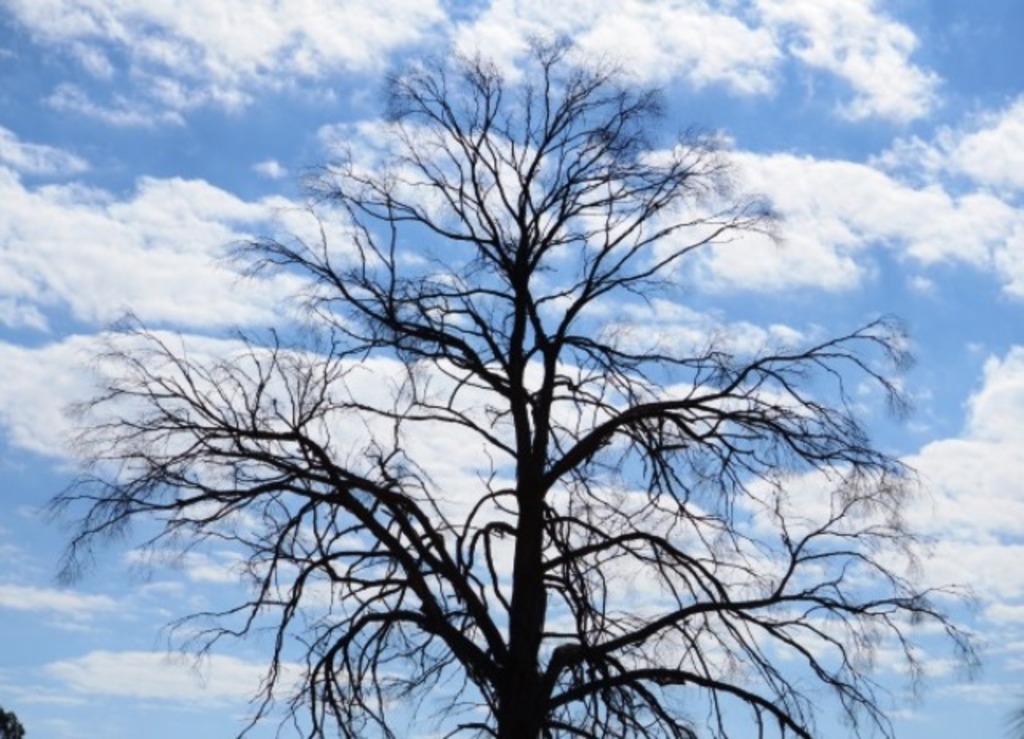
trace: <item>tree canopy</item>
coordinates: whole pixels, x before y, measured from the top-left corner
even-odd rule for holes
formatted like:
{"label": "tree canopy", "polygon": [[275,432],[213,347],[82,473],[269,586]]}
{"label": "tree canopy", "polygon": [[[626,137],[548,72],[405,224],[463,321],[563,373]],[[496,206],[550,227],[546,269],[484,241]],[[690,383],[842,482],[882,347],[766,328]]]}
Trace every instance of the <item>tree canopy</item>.
{"label": "tree canopy", "polygon": [[768,208],[733,191],[727,155],[715,136],[690,134],[665,145],[659,94],[635,89],[612,67],[580,61],[571,46],[537,44],[529,64],[512,80],[483,58],[458,58],[416,65],[390,79],[387,114],[375,150],[354,148],[309,176],[312,207],[332,218],[316,238],[263,238],[238,246],[236,255],[253,269],[286,271],[301,281],[303,326],[225,343],[216,352],[187,347],[184,340],[129,320],[98,359],[106,389],[83,409],[78,449],[90,466],[56,502],[80,521],[68,555],[72,569],[95,541],[141,519],[157,527],[149,547],[228,543],[245,557],[250,595],[223,612],[203,614],[202,645],[269,627],[275,636],[260,713],[284,696],[311,736],[401,736],[399,704],[430,718],[444,736],[548,737],[727,737],[741,721],[761,735],[812,737],[823,694],[831,697],[856,730],[891,731],[870,666],[875,649],[894,647],[914,673],[920,629],[942,630],[963,651],[970,643],[907,574],[914,541],[901,516],[914,476],[899,460],[874,447],[859,420],[850,388],[868,382],[899,404],[893,373],[906,360],[898,324],[877,318],[836,337],[763,338],[745,346],[716,331],[700,337],[664,335],[623,313],[686,302],[685,265],[704,249],[775,227]]}
{"label": "tree canopy", "polygon": [[14,712],[9,712],[0,707],[0,739],[23,739],[26,735],[24,728]]}

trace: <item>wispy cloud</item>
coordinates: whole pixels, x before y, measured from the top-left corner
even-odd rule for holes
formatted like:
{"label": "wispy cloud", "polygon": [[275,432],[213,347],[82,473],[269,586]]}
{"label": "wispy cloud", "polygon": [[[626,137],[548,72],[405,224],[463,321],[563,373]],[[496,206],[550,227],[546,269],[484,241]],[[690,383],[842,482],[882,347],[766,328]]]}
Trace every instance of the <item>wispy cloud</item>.
{"label": "wispy cloud", "polygon": [[52,108],[60,112],[77,114],[103,122],[112,126],[127,128],[135,127],[150,128],[164,124],[182,125],[185,121],[178,110],[154,110],[152,104],[144,101],[130,100],[117,93],[111,102],[105,103],[98,102],[76,85],[69,83],[62,83],[45,100]]}
{"label": "wispy cloud", "polygon": [[0,125],[0,164],[4,164],[21,173],[36,175],[74,175],[88,170],[89,166],[86,160],[72,153],[50,146],[22,141],[15,133]]}
{"label": "wispy cloud", "polygon": [[[203,707],[243,701],[252,697],[257,691],[266,672],[265,661],[252,662],[225,655],[213,655],[200,660],[164,652],[134,651],[115,652],[100,650],[77,658],[52,662],[42,668],[46,675],[64,684],[67,689],[76,694],[116,696],[177,703],[185,707],[192,705]],[[298,668],[284,664],[284,673],[293,672]]]}
{"label": "wispy cloud", "polygon": [[118,606],[117,601],[105,595],[92,595],[71,590],[0,584],[0,609],[9,609],[23,611],[37,611],[60,614],[73,619],[80,620],[91,618],[94,614],[116,610]]}

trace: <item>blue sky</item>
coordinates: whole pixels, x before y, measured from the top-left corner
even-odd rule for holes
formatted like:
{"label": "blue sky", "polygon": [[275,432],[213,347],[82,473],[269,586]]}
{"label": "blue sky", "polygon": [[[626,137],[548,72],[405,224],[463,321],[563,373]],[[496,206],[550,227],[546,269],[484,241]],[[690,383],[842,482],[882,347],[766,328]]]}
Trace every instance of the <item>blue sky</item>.
{"label": "blue sky", "polygon": [[741,341],[788,330],[804,336],[842,332],[881,312],[903,318],[918,362],[901,380],[916,409],[907,419],[892,419],[864,397],[865,413],[881,445],[917,467],[930,492],[907,510],[911,523],[934,542],[919,575],[928,584],[965,583],[974,590],[974,608],[956,607],[959,620],[981,637],[983,666],[969,681],[943,651],[924,655],[928,673],[921,697],[905,696],[896,663],[881,651],[876,670],[898,700],[892,711],[901,739],[1001,735],[1005,716],[1024,696],[1024,139],[1024,7],[1016,0],[599,0],[466,2],[323,0],[5,0],[0,3],[0,706],[18,713],[32,738],[229,736],[242,725],[267,646],[255,641],[227,647],[199,665],[168,656],[166,623],[229,596],[238,579],[230,552],[204,551],[167,566],[142,566],[130,540],[106,549],[84,579],[67,588],[55,581],[64,530],[39,515],[47,499],[71,479],[65,406],[91,392],[83,361],[99,335],[128,308],[152,325],[214,340],[232,327],[260,329],[276,322],[292,284],[281,277],[242,282],[219,257],[226,245],[246,235],[310,228],[297,211],[302,170],[324,161],[337,141],[371,141],[379,121],[383,74],[407,60],[457,49],[486,51],[512,75],[531,32],[571,36],[584,52],[617,58],[638,82],[666,91],[670,127],[714,129],[730,141],[741,185],[770,199],[784,217],[779,245],[756,239],[704,251],[682,277],[692,303],[656,306],[643,320],[679,333],[725,326]]}

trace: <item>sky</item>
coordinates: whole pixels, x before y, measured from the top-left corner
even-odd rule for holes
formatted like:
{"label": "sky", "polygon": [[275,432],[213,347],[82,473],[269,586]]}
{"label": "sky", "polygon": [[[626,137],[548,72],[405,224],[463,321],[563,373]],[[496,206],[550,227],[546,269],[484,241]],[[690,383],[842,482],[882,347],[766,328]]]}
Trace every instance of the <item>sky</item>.
{"label": "sky", "polygon": [[969,676],[945,653],[925,654],[926,675],[920,695],[905,692],[895,663],[880,653],[876,670],[898,700],[892,712],[900,739],[1004,735],[1006,715],[1024,699],[1024,51],[1024,6],[1016,0],[585,0],[484,2],[313,0],[0,0],[0,707],[17,712],[32,739],[229,737],[243,726],[267,653],[258,640],[226,647],[199,664],[168,650],[167,623],[225,597],[238,582],[231,552],[201,551],[177,562],[143,564],[129,540],[104,550],[83,578],[68,586],[56,578],[67,529],[43,515],[44,506],[73,476],[67,406],[91,393],[87,359],[101,334],[129,309],[149,325],[215,341],[233,328],[258,330],[275,324],[294,283],[279,276],[243,281],[222,258],[226,246],[249,235],[306,230],[299,181],[304,171],[327,160],[340,141],[370,143],[380,120],[386,72],[424,56],[484,51],[512,76],[531,33],[570,37],[584,53],[617,60],[637,83],[664,89],[670,128],[714,130],[729,144],[739,183],[769,200],[782,217],[779,243],[756,240],[703,250],[683,277],[690,304],[655,303],[641,319],[678,333],[726,329],[739,336],[839,334],[883,313],[904,321],[917,363],[900,378],[914,411],[902,419],[886,415],[867,397],[864,412],[879,444],[917,469],[928,491],[908,509],[908,520],[932,543],[919,575],[925,584],[969,584],[973,602],[951,605],[958,621],[980,639],[982,665]]}

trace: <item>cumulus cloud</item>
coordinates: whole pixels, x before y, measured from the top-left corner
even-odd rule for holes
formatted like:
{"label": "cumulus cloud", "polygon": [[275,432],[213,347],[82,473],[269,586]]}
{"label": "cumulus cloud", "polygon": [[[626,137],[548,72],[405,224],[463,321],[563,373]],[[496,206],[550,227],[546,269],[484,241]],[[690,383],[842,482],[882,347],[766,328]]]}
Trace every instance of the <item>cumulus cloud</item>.
{"label": "cumulus cloud", "polygon": [[950,154],[951,164],[955,170],[968,175],[978,182],[997,187],[1024,190],[1024,97],[1018,99],[1005,110],[984,116],[980,126],[964,135],[955,145]]}
{"label": "cumulus cloud", "polygon": [[978,542],[993,534],[1019,536],[1024,535],[1024,494],[1018,482],[1024,473],[1024,346],[1015,346],[1004,357],[990,357],[985,364],[982,385],[967,403],[968,416],[965,431],[959,438],[936,441],[923,448],[913,463],[923,471],[942,495],[937,502],[938,521],[943,523],[942,537],[965,537]]}
{"label": "cumulus cloud", "polygon": [[934,104],[939,78],[911,61],[917,40],[911,30],[868,3],[850,3],[843,0],[758,0],[745,10],[732,3],[692,2],[646,2],[642,0],[572,0],[555,4],[532,0],[481,0],[447,11],[440,2],[408,0],[372,5],[349,0],[324,5],[304,0],[283,5],[269,1],[230,0],[213,4],[192,0],[176,4],[89,0],[11,0],[6,9],[39,43],[62,47],[97,81],[112,84],[127,78],[132,92],[98,100],[81,89],[65,83],[50,95],[51,105],[123,126],[180,122],[182,113],[205,104],[234,110],[250,103],[261,91],[285,88],[347,70],[361,72],[384,69],[397,51],[413,47],[436,52],[451,44],[468,54],[483,51],[513,73],[530,36],[571,36],[588,58],[605,57],[622,62],[640,79],[661,84],[680,77],[695,86],[720,85],[739,95],[766,94],[775,90],[785,59],[844,80],[853,95],[840,111],[852,119],[874,117],[905,121],[926,114]]}
{"label": "cumulus cloud", "polygon": [[494,0],[467,19],[457,24],[454,34],[456,47],[469,54],[482,52],[494,58],[514,73],[516,57],[525,51],[529,36],[572,36],[585,57],[607,57],[625,63],[629,70],[643,79],[664,82],[679,75],[697,85],[722,84],[739,93],[764,93],[771,89],[773,71],[780,57],[769,31],[752,27],[734,14],[714,11],[702,3],[652,3],[639,0],[601,0],[597,3],[578,0],[554,4],[531,0],[520,2],[509,0]]}
{"label": "cumulus cloud", "polygon": [[91,397],[95,391],[87,374],[81,371],[87,359],[89,350],[95,346],[95,340],[87,337],[73,337],[60,343],[33,349],[0,341],[0,424],[10,442],[20,448],[44,455],[65,455],[69,454],[68,441],[71,425],[64,411],[69,403]]}
{"label": "cumulus cloud", "polygon": [[[424,40],[445,18],[437,0],[405,0],[371,5],[355,0],[343,0],[326,4],[307,0],[283,4],[269,0],[226,0],[214,3],[196,0],[174,3],[141,3],[131,0],[14,0],[5,4],[6,11],[40,43],[68,50],[96,78],[109,80],[121,72],[134,84],[132,95],[150,109],[132,118],[133,107],[118,99],[108,102],[91,100],[80,88],[60,88],[51,100],[54,105],[104,119],[117,125],[145,125],[203,104],[231,109],[246,105],[259,90],[291,85],[297,80],[323,77],[344,70],[381,69],[395,49]],[[116,69],[114,59],[125,58],[125,68]]]}
{"label": "cumulus cloud", "polygon": [[1019,566],[1024,550],[1020,542],[1024,534],[1024,493],[1019,482],[1024,476],[1024,346],[1014,346],[1003,356],[991,356],[985,364],[981,385],[968,401],[965,428],[960,435],[931,442],[907,460],[920,474],[929,495],[923,497],[908,511],[913,528],[934,540],[928,557],[922,563],[924,577],[932,584],[962,583],[970,586],[982,603],[984,616],[994,622],[1024,626],[1024,570]]}
{"label": "cumulus cloud", "polygon": [[846,0],[757,0],[756,6],[763,20],[791,56],[810,67],[831,73],[849,85],[854,93],[853,99],[840,107],[841,114],[852,119],[881,118],[901,122],[916,119],[928,113],[937,101],[938,76],[914,64],[910,59],[919,41],[911,29],[879,12],[874,2],[850,2]]}
{"label": "cumulus cloud", "polygon": [[1024,190],[1024,97],[1019,97],[1002,110],[986,111],[957,127],[948,126],[941,128],[930,140],[914,137],[897,140],[891,147],[876,158],[877,165],[895,172],[906,173],[920,172],[931,181],[939,181],[944,174],[966,177],[976,185],[1013,194]]}
{"label": "cumulus cloud", "polygon": [[936,102],[939,79],[935,74],[914,64],[911,58],[918,42],[912,30],[881,12],[871,3],[851,3],[844,0],[757,0],[746,13],[732,3],[652,3],[639,0],[550,3],[493,0],[482,10],[456,26],[455,44],[465,52],[485,51],[514,72],[514,61],[531,35],[571,35],[587,57],[607,57],[621,61],[641,79],[661,83],[681,77],[696,86],[721,85],[739,95],[764,94],[775,90],[786,58],[815,71],[840,78],[852,90],[853,98],[840,107],[841,114],[852,119],[879,118],[903,122],[926,115]]}
{"label": "cumulus cloud", "polygon": [[870,164],[841,160],[828,160],[784,154],[739,153],[735,156],[745,189],[763,194],[784,218],[779,245],[756,235],[706,249],[698,257],[698,279],[703,286],[772,291],[804,287],[844,290],[859,285],[872,274],[871,249],[880,247],[894,250],[901,256],[923,266],[956,262],[998,275],[1009,295],[1024,296],[1024,212],[995,195],[977,190],[955,195],[937,183],[911,184]]}
{"label": "cumulus cloud", "polygon": [[45,327],[47,311],[66,308],[78,320],[95,324],[109,323],[129,308],[144,320],[207,327],[274,323],[274,311],[282,297],[294,291],[294,281],[281,276],[256,282],[244,281],[225,264],[217,262],[225,247],[253,232],[273,233],[279,216],[298,222],[302,218],[289,213],[296,205],[277,198],[250,203],[200,180],[140,178],[132,194],[122,199],[105,191],[74,184],[28,187],[13,170],[0,167],[0,296],[0,321],[13,326]]}

